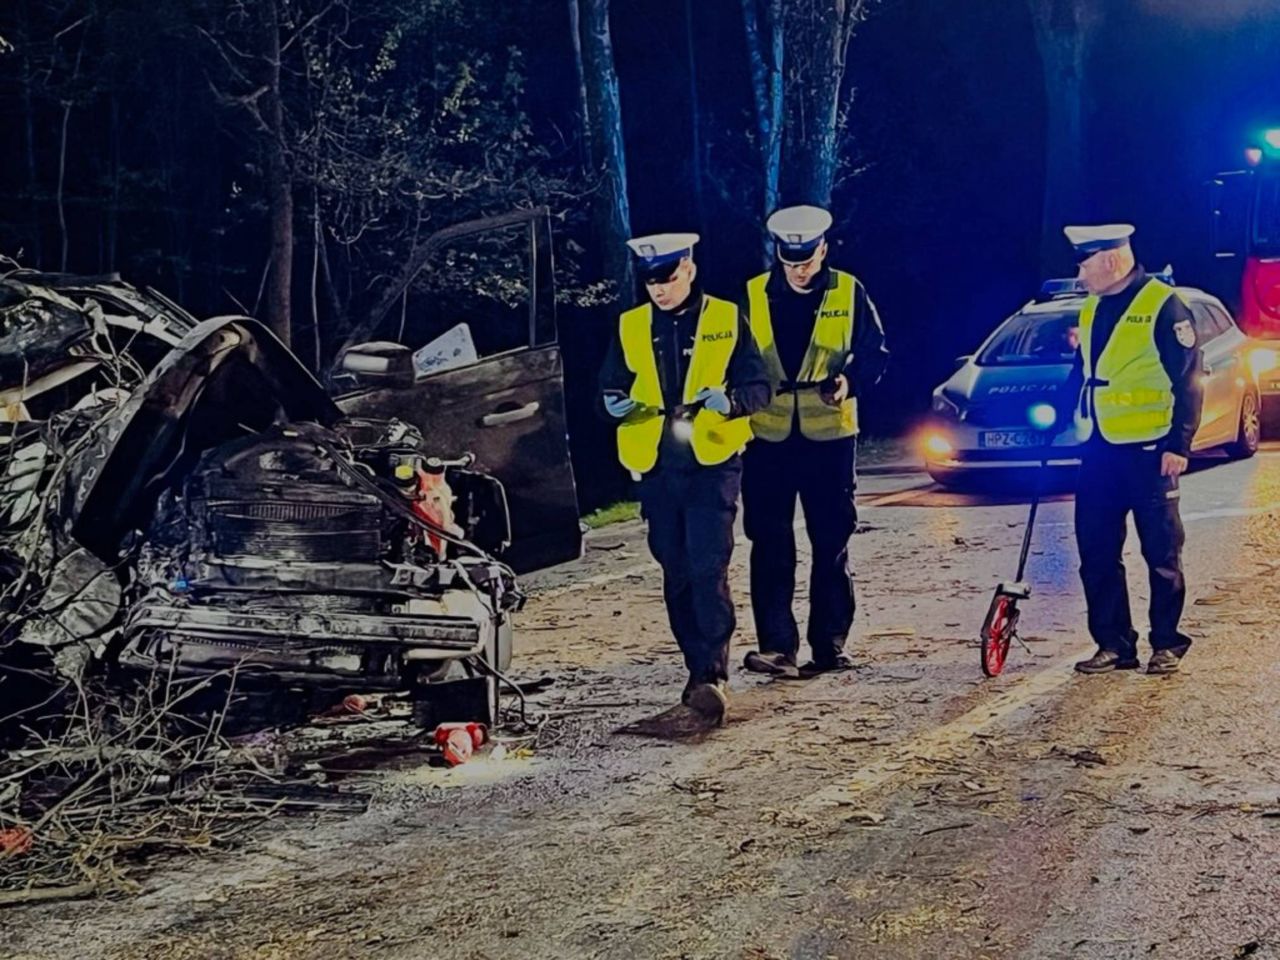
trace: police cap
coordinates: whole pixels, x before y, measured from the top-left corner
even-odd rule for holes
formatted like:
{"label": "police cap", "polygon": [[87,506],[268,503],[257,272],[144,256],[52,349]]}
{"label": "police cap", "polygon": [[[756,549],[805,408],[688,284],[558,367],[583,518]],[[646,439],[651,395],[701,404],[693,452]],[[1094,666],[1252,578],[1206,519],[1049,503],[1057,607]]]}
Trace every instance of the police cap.
{"label": "police cap", "polygon": [[627,244],[636,258],[637,266],[641,279],[646,282],[662,282],[668,280],[683,259],[692,256],[692,247],[701,239],[697,233],[668,233],[643,236],[628,240]]}
{"label": "police cap", "polygon": [[1106,250],[1117,249],[1128,245],[1135,229],[1131,224],[1109,224],[1093,226],[1064,226],[1064,233],[1074,249],[1077,262],[1083,262],[1099,252]]}
{"label": "police cap", "polygon": [[778,257],[783,263],[796,264],[807,262],[814,256],[833,220],[829,212],[819,207],[807,205],[782,208],[769,217],[766,226],[774,238]]}

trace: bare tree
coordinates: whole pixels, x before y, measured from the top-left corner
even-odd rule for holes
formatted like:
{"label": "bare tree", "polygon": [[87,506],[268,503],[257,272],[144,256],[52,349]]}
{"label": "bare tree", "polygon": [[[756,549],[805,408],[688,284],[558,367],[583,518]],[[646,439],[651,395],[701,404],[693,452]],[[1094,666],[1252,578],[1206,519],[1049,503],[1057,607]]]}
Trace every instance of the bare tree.
{"label": "bare tree", "polygon": [[[783,0],[766,0],[762,18],[760,0],[741,0],[751,70],[755,109],[755,139],[759,150],[762,179],[762,221],[777,207],[782,143],[784,88],[783,72],[784,58],[782,15]],[[766,240],[763,255],[768,263],[768,244]]]}
{"label": "bare tree", "polygon": [[760,151],[763,211],[766,216],[782,202],[829,206],[839,167],[839,146],[843,120],[844,81],[849,43],[871,0],[741,0],[752,77],[756,120],[755,138]]}
{"label": "bare tree", "polygon": [[242,109],[250,120],[250,136],[259,153],[265,176],[265,196],[268,215],[269,250],[266,295],[266,324],[287,346],[291,340],[291,299],[293,276],[293,178],[282,86],[282,55],[286,41],[282,40],[286,10],[290,0],[258,0],[248,8],[233,4],[227,18],[202,32],[217,52],[225,70],[225,86],[215,86],[215,93],[222,104]]}
{"label": "bare tree", "polygon": [[578,0],[568,0],[568,7],[578,93],[579,107],[581,115],[581,143],[584,169],[590,167],[593,150],[591,135],[591,122],[582,48],[581,19]]}
{"label": "bare tree", "polygon": [[257,0],[263,49],[261,61],[263,109],[260,116],[263,126],[261,142],[266,161],[268,211],[270,235],[270,275],[267,296],[267,324],[285,345],[291,342],[291,302],[293,270],[293,183],[286,135],[281,80],[281,33],[280,0]]}
{"label": "bare tree", "polygon": [[579,0],[582,73],[586,87],[589,139],[592,152],[591,171],[597,182],[594,194],[594,218],[597,235],[604,246],[603,255],[606,276],[614,283],[621,297],[628,296],[633,285],[631,261],[624,244],[630,233],[630,219],[619,87],[614,63],[609,21],[609,0]]}
{"label": "bare tree", "polygon": [[837,148],[841,126],[841,100],[849,43],[856,25],[862,21],[869,0],[783,0],[784,53],[786,64],[784,101],[785,123],[779,193],[790,201],[829,206],[839,161]]}
{"label": "bare tree", "polygon": [[1061,227],[1071,217],[1086,189],[1086,151],[1088,91],[1088,63],[1093,41],[1103,21],[1102,0],[1028,0],[1042,64],[1047,107],[1046,165],[1041,244],[1041,266],[1046,270],[1060,258],[1062,249]]}
{"label": "bare tree", "polygon": [[704,195],[704,151],[702,133],[702,119],[699,95],[693,0],[684,0],[686,53],[689,73],[689,101],[692,148],[691,178],[695,205],[697,231],[704,231],[706,225]]}

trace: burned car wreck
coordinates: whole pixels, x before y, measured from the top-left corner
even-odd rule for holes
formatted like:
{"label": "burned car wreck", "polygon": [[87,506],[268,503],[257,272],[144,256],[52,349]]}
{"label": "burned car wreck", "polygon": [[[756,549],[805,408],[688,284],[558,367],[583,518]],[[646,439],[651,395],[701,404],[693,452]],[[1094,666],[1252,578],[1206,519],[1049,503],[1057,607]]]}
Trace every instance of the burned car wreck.
{"label": "burned car wreck", "polygon": [[345,416],[297,359],[261,324],[239,316],[197,322],[161,297],[120,284],[13,275],[0,281],[0,362],[5,412],[0,441],[0,668],[0,700],[18,704],[31,663],[49,661],[65,674],[87,669],[126,683],[157,675],[219,677],[210,687],[278,710],[311,709],[355,691],[408,691],[419,723],[495,718],[499,680],[511,657],[511,616],[522,601],[511,569],[495,557],[511,539],[504,488],[464,456],[442,460],[417,428],[397,420]]}

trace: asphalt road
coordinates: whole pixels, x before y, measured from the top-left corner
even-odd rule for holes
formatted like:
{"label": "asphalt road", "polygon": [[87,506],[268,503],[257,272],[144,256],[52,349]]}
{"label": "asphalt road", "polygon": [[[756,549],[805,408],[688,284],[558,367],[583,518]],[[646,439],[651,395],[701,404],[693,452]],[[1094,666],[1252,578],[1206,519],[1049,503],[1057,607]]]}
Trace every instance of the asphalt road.
{"label": "asphalt road", "polygon": [[[1252,461],[1203,466],[1183,481],[1190,597],[1185,626],[1196,642],[1179,676],[1076,676],[1070,662],[1088,653],[1068,497],[1054,497],[1041,512],[1029,574],[1036,588],[1021,621],[1029,653],[1015,647],[1005,676],[983,680],[975,640],[992,588],[1012,574],[1026,506],[1018,497],[978,497],[941,492],[918,473],[868,477],[861,487],[862,532],[854,540],[858,573],[857,672],[801,684],[770,683],[735,671],[730,724],[701,741],[671,742],[616,735],[617,726],[659,712],[677,697],[683,678],[661,607],[660,580],[636,524],[600,530],[583,561],[529,578],[534,596],[520,620],[516,671],[555,680],[532,704],[553,717],[531,754],[484,759],[449,772],[410,764],[371,774],[378,802],[353,820],[275,823],[236,849],[171,862],[142,876],[138,896],[0,913],[0,956],[31,958],[613,958],[1280,958],[1280,646],[1280,449],[1269,447]],[[744,548],[732,568],[741,618],[734,663],[752,646]],[[1127,554],[1135,609],[1143,620],[1145,573],[1132,537]]]}

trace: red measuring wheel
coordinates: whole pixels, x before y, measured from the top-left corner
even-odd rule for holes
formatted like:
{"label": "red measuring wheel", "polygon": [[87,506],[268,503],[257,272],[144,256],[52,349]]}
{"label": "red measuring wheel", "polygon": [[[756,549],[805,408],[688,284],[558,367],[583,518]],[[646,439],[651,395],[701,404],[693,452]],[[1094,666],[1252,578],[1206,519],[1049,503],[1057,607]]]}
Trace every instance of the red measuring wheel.
{"label": "red measuring wheel", "polygon": [[1016,598],[997,592],[990,607],[983,627],[981,639],[981,667],[985,676],[992,677],[1000,675],[1006,662],[1009,649],[1014,636],[1019,615]]}

